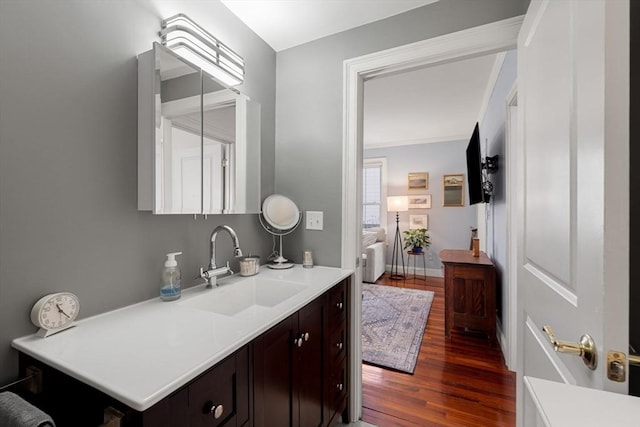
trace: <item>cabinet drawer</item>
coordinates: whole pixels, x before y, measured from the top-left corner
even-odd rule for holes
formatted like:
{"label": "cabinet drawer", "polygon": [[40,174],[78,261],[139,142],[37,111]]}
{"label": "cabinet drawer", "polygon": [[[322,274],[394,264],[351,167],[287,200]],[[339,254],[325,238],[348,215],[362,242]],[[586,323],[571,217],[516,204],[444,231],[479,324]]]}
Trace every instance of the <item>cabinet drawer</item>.
{"label": "cabinet drawer", "polygon": [[225,360],[204,374],[190,385],[188,390],[189,396],[189,427],[207,426],[209,427],[242,425],[248,418],[248,401],[247,350],[243,349],[235,355]]}
{"label": "cabinet drawer", "polygon": [[346,367],[347,361],[344,357],[339,363],[335,364],[330,375],[328,395],[329,397],[329,402],[331,410],[330,418],[332,418],[336,411],[343,409],[345,399],[347,392],[347,365]]}
{"label": "cabinet drawer", "polygon": [[456,265],[450,267],[451,277],[453,279],[462,278],[468,280],[485,280],[487,273],[487,268],[483,266],[470,266],[464,265],[460,266]]}
{"label": "cabinet drawer", "polygon": [[347,302],[345,280],[330,290],[328,294],[328,321],[329,331],[333,331],[337,328],[345,327],[344,326],[346,322]]}
{"label": "cabinet drawer", "polygon": [[329,362],[333,364],[337,362],[341,359],[345,357],[346,353],[346,346],[347,346],[345,330],[344,324],[342,327],[337,329],[331,333],[329,338],[328,345]]}

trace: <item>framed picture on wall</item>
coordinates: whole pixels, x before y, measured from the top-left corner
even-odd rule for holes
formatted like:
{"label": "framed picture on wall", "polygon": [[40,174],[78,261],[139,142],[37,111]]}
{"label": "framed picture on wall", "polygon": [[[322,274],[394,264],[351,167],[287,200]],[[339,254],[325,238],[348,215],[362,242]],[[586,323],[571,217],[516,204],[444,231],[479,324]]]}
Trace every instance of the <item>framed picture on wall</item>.
{"label": "framed picture on wall", "polygon": [[449,174],[443,176],[443,206],[464,206],[464,174]]}
{"label": "framed picture on wall", "polygon": [[418,173],[408,173],[408,190],[424,190],[428,189],[428,172],[420,172]]}
{"label": "framed picture on wall", "polygon": [[424,214],[422,215],[409,215],[409,229],[419,229],[421,228],[428,229],[428,215]]}
{"label": "framed picture on wall", "polygon": [[408,195],[408,209],[431,209],[431,194],[420,194],[418,195]]}

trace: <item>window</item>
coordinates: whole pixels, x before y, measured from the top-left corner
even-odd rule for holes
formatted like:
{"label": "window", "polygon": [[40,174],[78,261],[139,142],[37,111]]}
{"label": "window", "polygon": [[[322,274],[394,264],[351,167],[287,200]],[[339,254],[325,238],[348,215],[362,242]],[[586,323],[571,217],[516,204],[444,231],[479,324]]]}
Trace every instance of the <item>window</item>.
{"label": "window", "polygon": [[382,227],[386,227],[386,159],[382,158],[375,158],[371,159],[364,159],[363,166],[363,219],[362,217],[363,228]]}

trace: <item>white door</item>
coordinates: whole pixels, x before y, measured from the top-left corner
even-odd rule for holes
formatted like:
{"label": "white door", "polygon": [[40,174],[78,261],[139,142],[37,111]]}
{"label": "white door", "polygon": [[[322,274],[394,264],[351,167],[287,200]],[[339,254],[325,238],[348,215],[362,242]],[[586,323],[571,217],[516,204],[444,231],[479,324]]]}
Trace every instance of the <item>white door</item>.
{"label": "white door", "polygon": [[[607,378],[607,353],[611,350],[628,353],[628,211],[629,43],[629,0],[532,0],[519,35],[518,46],[518,76],[519,142],[517,147],[520,199],[516,204],[519,210],[518,239],[519,316],[518,421],[521,426],[535,419],[536,409],[523,386],[524,375],[570,384],[626,393],[628,381],[615,382]],[[555,352],[543,327],[549,325],[559,340],[578,342],[583,334],[592,336],[596,348],[597,366],[590,370],[579,356]]]}

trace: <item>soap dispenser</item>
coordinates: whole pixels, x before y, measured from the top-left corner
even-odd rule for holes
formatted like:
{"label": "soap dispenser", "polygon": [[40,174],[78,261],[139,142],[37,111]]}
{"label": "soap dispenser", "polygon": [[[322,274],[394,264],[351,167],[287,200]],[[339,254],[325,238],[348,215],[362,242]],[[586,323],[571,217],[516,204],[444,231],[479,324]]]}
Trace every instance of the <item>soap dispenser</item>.
{"label": "soap dispenser", "polygon": [[162,272],[162,283],[160,291],[160,296],[163,301],[171,301],[180,298],[181,292],[181,284],[180,286],[181,276],[180,269],[175,257],[182,254],[182,252],[176,252],[172,253],[168,253],[164,265]]}

